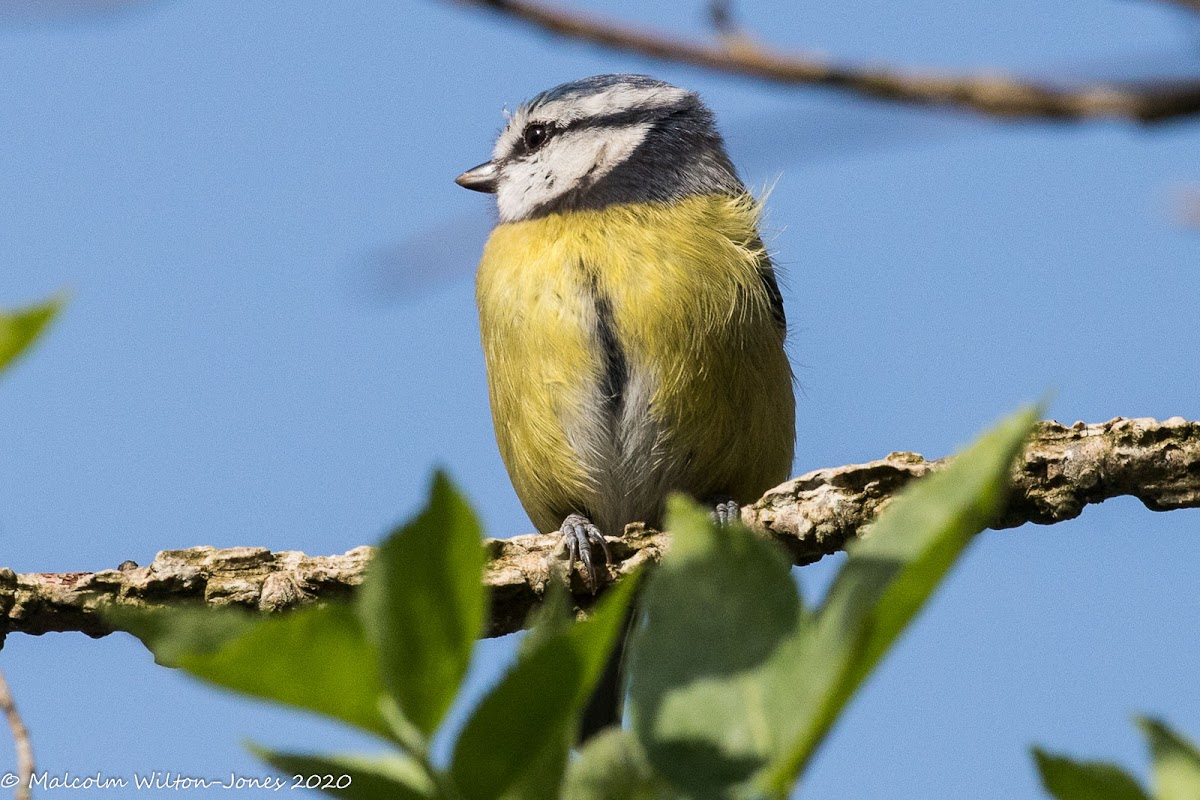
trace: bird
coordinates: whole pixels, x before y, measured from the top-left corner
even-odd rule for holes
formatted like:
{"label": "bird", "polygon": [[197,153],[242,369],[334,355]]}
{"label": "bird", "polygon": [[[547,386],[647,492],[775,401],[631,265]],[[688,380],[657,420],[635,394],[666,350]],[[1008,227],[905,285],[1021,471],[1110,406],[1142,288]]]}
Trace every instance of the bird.
{"label": "bird", "polygon": [[698,94],[645,75],[613,74],[584,78],[541,92],[509,115],[489,159],[454,179],[465,188],[494,195],[498,220],[486,242],[476,275],[476,295],[491,410],[500,454],[521,503],[539,532],[560,534],[567,558],[594,594],[600,581],[599,557],[612,559],[605,535],[619,537],[630,522],[661,527],[668,495],[680,491],[709,506],[719,523],[739,520],[741,508],[790,476],[795,438],[794,378],[785,347],[787,326],[778,277],[758,229],[763,206],[741,182],[710,111]]}

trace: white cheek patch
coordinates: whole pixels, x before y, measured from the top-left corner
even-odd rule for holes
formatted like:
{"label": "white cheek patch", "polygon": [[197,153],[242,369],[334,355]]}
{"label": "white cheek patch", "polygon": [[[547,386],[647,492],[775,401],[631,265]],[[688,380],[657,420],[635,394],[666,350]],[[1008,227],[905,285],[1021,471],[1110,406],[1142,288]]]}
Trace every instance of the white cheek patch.
{"label": "white cheek patch", "polygon": [[510,162],[503,167],[497,190],[497,206],[501,222],[512,222],[528,216],[538,208],[571,191],[593,185],[629,157],[645,138],[650,128],[649,122],[625,126],[586,128],[558,133],[540,150],[531,155]]}

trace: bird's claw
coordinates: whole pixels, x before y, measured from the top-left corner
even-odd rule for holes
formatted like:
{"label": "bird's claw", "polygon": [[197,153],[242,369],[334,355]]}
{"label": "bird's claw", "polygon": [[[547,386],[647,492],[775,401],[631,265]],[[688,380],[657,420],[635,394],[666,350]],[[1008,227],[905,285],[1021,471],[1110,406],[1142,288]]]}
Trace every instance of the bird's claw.
{"label": "bird's claw", "polygon": [[714,521],[718,526],[725,527],[732,525],[741,521],[741,507],[735,500],[726,500],[715,503],[712,513],[712,517]]}
{"label": "bird's claw", "polygon": [[593,546],[598,545],[604,554],[604,562],[606,566],[612,563],[612,556],[605,538],[598,528],[585,517],[579,514],[571,514],[564,519],[560,529],[567,556],[572,570],[576,561],[582,564],[581,576],[592,595],[597,591],[599,584],[597,571],[593,561]]}

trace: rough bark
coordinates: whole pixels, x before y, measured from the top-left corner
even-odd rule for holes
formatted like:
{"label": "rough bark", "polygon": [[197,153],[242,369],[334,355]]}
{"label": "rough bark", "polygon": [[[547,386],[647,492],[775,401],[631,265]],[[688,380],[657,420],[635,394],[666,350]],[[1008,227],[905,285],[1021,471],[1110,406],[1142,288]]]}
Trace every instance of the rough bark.
{"label": "rough bark", "polygon": [[[0,633],[78,631],[97,637],[110,632],[97,610],[108,604],[143,606],[183,602],[236,605],[272,613],[316,600],[346,599],[362,579],[372,549],[363,545],[339,556],[314,556],[249,547],[218,550],[209,546],[162,552],[144,568],[127,561],[120,568],[95,572],[18,574],[0,567]],[[1200,424],[1175,417],[1165,421],[1117,418],[1102,424],[1064,426],[1055,422],[1041,422],[1014,470],[1013,489],[1004,512],[993,528],[1010,528],[1026,523],[1051,524],[1079,516],[1085,506],[1119,496],[1135,496],[1153,511],[1200,507]],[[797,564],[809,563],[844,548],[852,538],[868,534],[871,522],[908,482],[944,465],[948,459],[930,461],[903,451],[869,463],[818,470],[788,481],[742,511],[745,523],[782,543]],[[565,579],[563,553],[556,535],[530,534],[484,542],[489,558],[484,580],[492,594],[492,618],[487,635],[502,635],[520,628],[550,582]],[[613,559],[607,580],[616,580],[645,563],[658,560],[668,545],[668,535],[631,524],[622,537],[609,538]],[[574,575],[571,588],[581,607],[591,603],[587,589]]]}

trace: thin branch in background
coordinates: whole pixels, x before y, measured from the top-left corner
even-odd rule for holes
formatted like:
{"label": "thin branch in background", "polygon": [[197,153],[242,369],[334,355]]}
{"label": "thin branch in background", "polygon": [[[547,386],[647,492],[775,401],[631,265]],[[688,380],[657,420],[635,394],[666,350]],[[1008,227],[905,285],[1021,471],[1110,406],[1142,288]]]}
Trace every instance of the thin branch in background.
{"label": "thin branch in background", "polygon": [[32,778],[35,768],[35,764],[31,742],[28,732],[18,711],[8,683],[2,671],[0,671],[0,706],[6,717],[13,737],[16,753],[17,770],[19,780],[15,793],[16,800],[30,800]]}
{"label": "thin branch in background", "polygon": [[1174,214],[1180,225],[1189,228],[1200,229],[1200,187],[1188,187],[1177,191],[1172,203]]}
{"label": "thin branch in background", "polygon": [[[1064,87],[996,74],[959,75],[851,65],[803,53],[785,53],[766,48],[740,33],[730,42],[708,43],[655,32],[599,17],[564,10],[528,0],[453,0],[459,4],[488,9],[550,33],[640,55],[789,85],[815,85],[908,104],[956,106],[996,116],[1074,120],[1101,118],[1120,118],[1152,122],[1200,113],[1200,77],[1184,80],[1170,79]],[[730,26],[728,6],[717,3],[714,25]]]}

